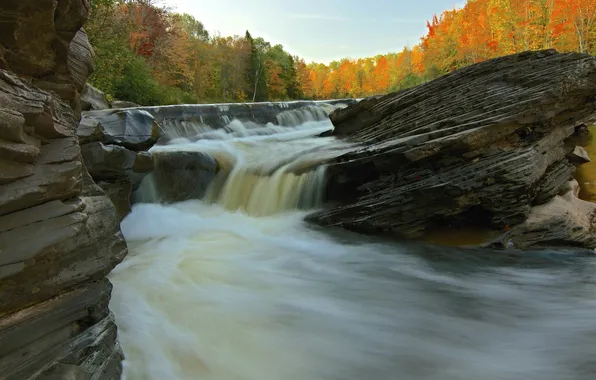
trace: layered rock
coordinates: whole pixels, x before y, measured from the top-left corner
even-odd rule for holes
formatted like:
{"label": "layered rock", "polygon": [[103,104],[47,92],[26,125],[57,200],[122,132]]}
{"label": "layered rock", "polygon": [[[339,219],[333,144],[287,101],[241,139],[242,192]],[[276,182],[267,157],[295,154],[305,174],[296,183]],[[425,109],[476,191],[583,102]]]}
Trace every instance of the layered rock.
{"label": "layered rock", "polygon": [[147,111],[132,109],[130,110],[111,110],[98,117],[87,112],[83,112],[83,117],[78,127],[77,132],[81,146],[84,162],[92,177],[110,198],[116,207],[119,219],[121,220],[131,211],[131,193],[137,189],[144,177],[153,170],[153,158],[146,150],[152,147],[157,141],[161,135],[161,128]]}
{"label": "layered rock", "polygon": [[594,231],[596,220],[596,204],[578,199],[580,189],[577,181],[573,180],[568,183],[567,188],[562,189],[561,194],[556,196],[544,204],[532,208],[529,217],[521,224],[512,229],[498,240],[491,245],[512,246],[522,249],[544,247],[596,247],[596,235]]}
{"label": "layered rock", "polygon": [[[418,87],[378,98],[368,99],[332,114],[331,119],[336,128],[334,135],[361,143],[361,148],[340,157],[330,164],[328,199],[334,206],[310,218],[321,224],[342,226],[356,231],[384,233],[417,239],[436,226],[481,226],[504,231],[527,221],[535,207],[550,201],[567,187],[574,169],[566,157],[570,152],[564,141],[575,132],[575,127],[591,119],[596,113],[596,58],[582,54],[559,54],[553,51],[523,53],[486,61],[460,70]],[[586,238],[577,239],[570,235],[564,241],[592,247],[593,240]],[[548,242],[553,238],[546,233],[541,241]],[[538,244],[540,239],[532,238],[532,245]]]}
{"label": "layered rock", "polygon": [[89,84],[86,84],[81,95],[81,108],[83,111],[107,109],[111,108],[110,102],[108,100],[105,94],[98,89],[94,87]]}
{"label": "layered rock", "polygon": [[22,0],[6,0],[0,8],[0,103],[0,374],[3,379],[115,379],[120,377],[122,354],[116,338],[116,327],[108,309],[111,287],[105,276],[127,253],[113,204],[101,189],[93,182],[84,165],[76,133],[80,112],[80,94],[87,76],[93,69],[90,46],[81,27],[87,16],[89,4],[86,0],[61,0],[45,2]]}

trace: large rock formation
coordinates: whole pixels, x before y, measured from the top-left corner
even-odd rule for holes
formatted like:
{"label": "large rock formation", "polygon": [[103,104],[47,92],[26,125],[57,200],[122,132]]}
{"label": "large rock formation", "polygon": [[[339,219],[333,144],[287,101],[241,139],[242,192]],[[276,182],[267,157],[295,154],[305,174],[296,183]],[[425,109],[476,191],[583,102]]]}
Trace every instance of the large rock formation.
{"label": "large rock formation", "polygon": [[[574,168],[568,160],[569,148],[564,142],[581,122],[586,122],[596,114],[596,58],[583,54],[558,54],[554,50],[523,53],[491,60],[470,66],[418,87],[381,97],[366,100],[331,114],[337,136],[361,143],[362,147],[331,162],[328,199],[334,206],[310,217],[322,225],[339,225],[356,231],[383,233],[412,238],[421,237],[428,231],[441,226],[481,226],[504,231],[524,223],[536,225],[527,218],[537,209],[542,216],[549,210],[567,211],[577,214],[576,202],[562,200],[574,195],[568,191]],[[544,231],[541,237],[535,234],[524,244],[521,232],[513,242],[524,247],[552,243],[593,247],[594,229],[592,210],[584,207],[589,216],[561,218],[549,226],[558,231]],[[574,238],[570,231],[581,231],[591,235]],[[555,195],[572,194],[554,200]]]}
{"label": "large rock formation", "polygon": [[84,166],[76,132],[80,114],[80,97],[86,78],[93,69],[92,50],[81,27],[86,19],[89,6],[88,0],[56,0],[50,1],[4,0],[0,7],[0,156],[0,379],[116,379],[120,377],[122,354],[116,338],[116,327],[108,309],[111,286],[104,276],[127,254],[126,246],[119,229],[118,219],[112,202],[92,180]]}

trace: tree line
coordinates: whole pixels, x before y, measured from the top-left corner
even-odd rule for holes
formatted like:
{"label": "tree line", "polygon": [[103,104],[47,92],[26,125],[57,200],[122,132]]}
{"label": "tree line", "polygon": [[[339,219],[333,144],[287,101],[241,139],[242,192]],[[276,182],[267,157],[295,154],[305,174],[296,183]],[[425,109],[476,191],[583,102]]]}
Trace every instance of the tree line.
{"label": "tree line", "polygon": [[398,52],[366,58],[339,60],[329,64],[309,63],[285,51],[282,45],[273,45],[259,37],[254,37],[247,31],[245,35],[224,37],[208,33],[202,23],[190,15],[176,13],[149,0],[92,0],[90,19],[85,28],[95,52],[96,71],[90,79],[91,83],[112,97],[145,105],[160,104],[223,102],[268,101],[299,99],[321,99],[369,96],[407,88],[435,78],[462,67],[491,58],[522,51],[554,48],[560,51],[579,51],[596,55],[596,0],[468,0],[464,8],[448,10],[428,21],[426,34],[418,45]]}

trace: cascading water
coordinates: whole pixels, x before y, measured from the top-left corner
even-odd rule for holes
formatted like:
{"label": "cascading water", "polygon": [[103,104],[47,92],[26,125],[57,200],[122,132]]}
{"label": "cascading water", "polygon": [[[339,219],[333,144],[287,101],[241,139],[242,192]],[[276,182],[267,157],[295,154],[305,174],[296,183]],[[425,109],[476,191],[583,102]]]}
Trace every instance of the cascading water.
{"label": "cascading water", "polygon": [[[593,379],[596,368],[593,352],[596,342],[595,266],[591,259],[557,252],[526,253],[520,254],[389,243],[345,232],[312,228],[302,221],[309,210],[319,206],[324,179],[324,161],[352,147],[329,137],[317,137],[332,127],[328,121],[286,114],[277,118],[278,125],[253,125],[232,120],[225,129],[204,130],[200,139],[181,138],[153,148],[154,153],[193,151],[209,154],[219,162],[219,170],[203,199],[170,204],[138,203],[121,225],[131,252],[110,276],[114,286],[111,308],[115,314],[125,355],[125,379],[290,380],[298,379],[445,380],[573,380]],[[150,194],[150,179],[139,190]]]}

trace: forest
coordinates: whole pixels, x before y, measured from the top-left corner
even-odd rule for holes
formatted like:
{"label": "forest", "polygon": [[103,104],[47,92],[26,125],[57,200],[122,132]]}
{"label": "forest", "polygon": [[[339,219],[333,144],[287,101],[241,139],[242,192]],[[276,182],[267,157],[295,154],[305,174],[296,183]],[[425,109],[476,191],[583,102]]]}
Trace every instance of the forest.
{"label": "forest", "polygon": [[300,99],[323,99],[371,96],[407,88],[436,78],[456,69],[488,59],[521,51],[554,48],[561,52],[574,51],[596,55],[596,0],[468,0],[463,8],[448,10],[427,20],[427,32],[416,46],[392,53],[359,59],[346,58],[329,63],[308,63],[284,50],[283,45],[273,45],[248,31],[242,36],[227,36],[211,35],[200,21],[187,14],[180,14],[151,0],[91,0],[91,15],[85,29],[95,52],[95,72],[89,80],[110,97],[146,105],[190,103],[273,101]]}

